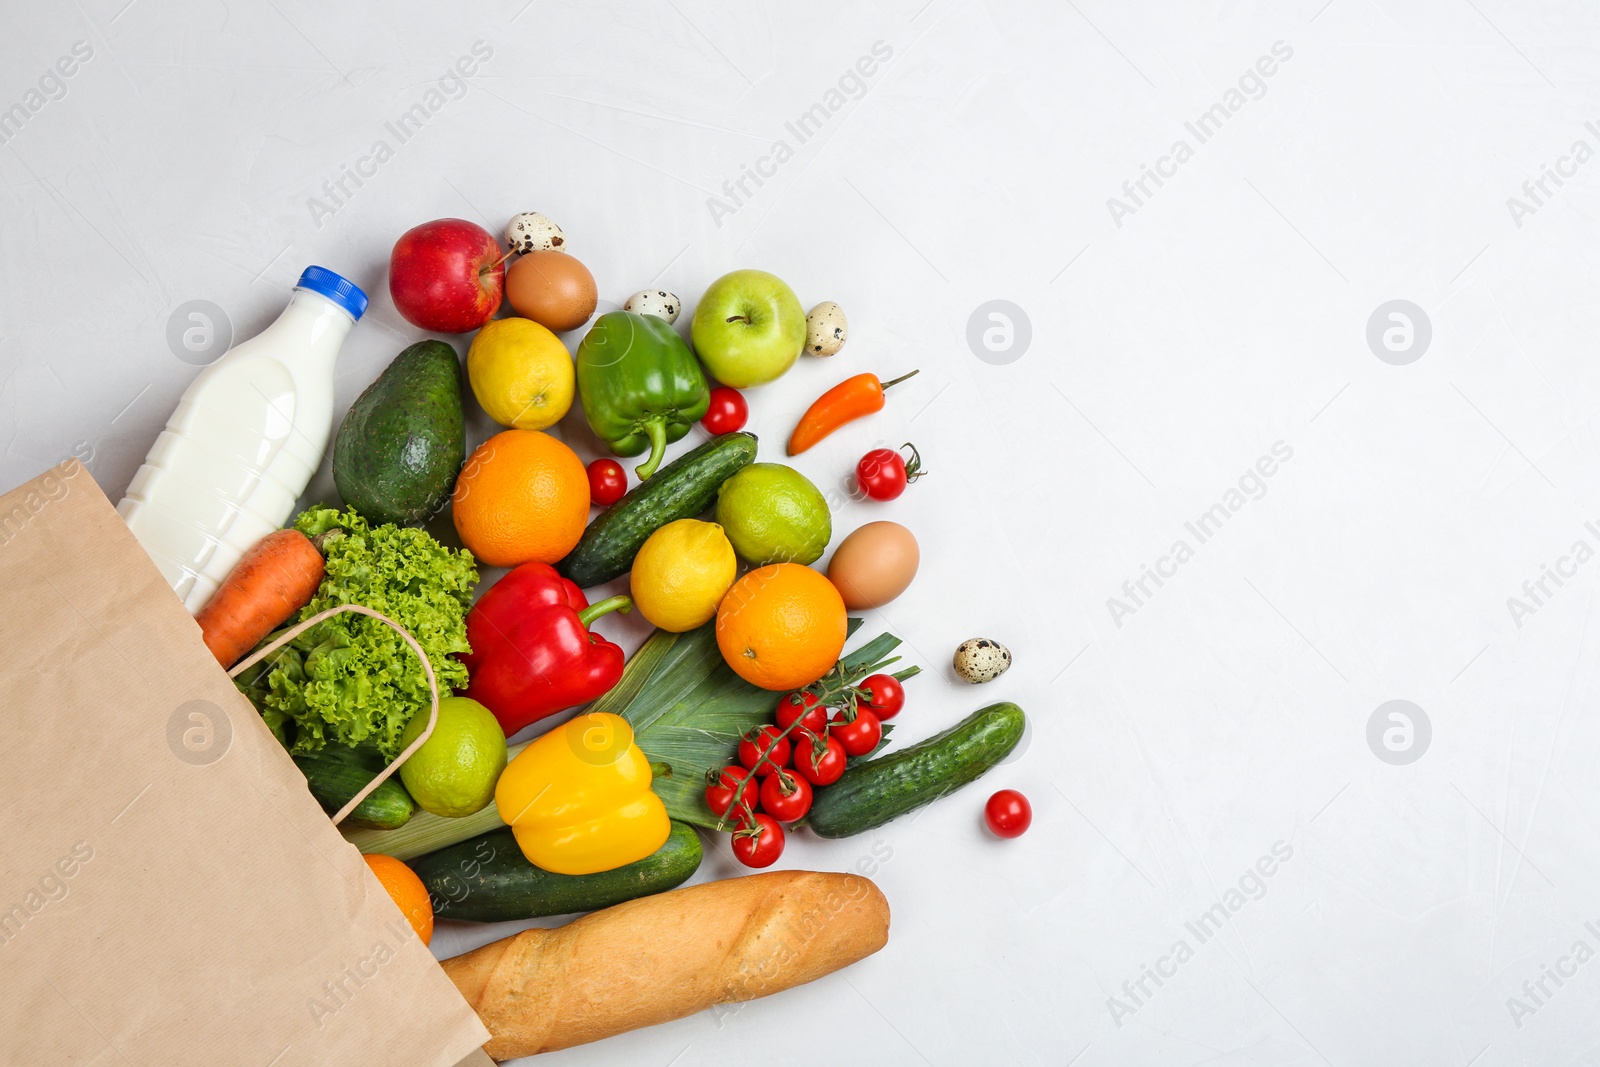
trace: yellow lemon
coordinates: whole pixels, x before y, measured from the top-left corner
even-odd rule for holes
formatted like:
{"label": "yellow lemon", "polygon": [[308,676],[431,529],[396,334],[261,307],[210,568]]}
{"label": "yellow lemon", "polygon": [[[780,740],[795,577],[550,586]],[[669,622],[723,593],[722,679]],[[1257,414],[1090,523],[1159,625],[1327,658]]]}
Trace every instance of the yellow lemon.
{"label": "yellow lemon", "polygon": [[486,413],[496,422],[509,428],[545,431],[568,413],[574,396],[575,377],[573,359],[559,338],[545,327],[528,319],[512,317],[489,321],[475,336],[468,351],[467,370],[473,392]]}
{"label": "yellow lemon", "polygon": [[719,524],[683,518],[659,528],[647,539],[634,560],[630,580],[632,598],[641,615],[658,628],[673,632],[684,632],[705,624],[715,616],[719,604],[736,577],[737,563],[732,545]]}

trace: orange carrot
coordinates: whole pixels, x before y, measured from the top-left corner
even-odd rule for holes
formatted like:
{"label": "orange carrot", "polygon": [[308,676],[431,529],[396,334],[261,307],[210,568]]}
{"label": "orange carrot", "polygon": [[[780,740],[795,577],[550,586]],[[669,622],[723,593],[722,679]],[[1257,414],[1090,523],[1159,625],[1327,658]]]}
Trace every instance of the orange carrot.
{"label": "orange carrot", "polygon": [[283,529],[268,535],[247,551],[196,618],[206,644],[224,668],[230,667],[313,598],[324,576],[324,559],[312,541],[296,529]]}
{"label": "orange carrot", "polygon": [[858,374],[841,382],[818,398],[803,415],[789,439],[787,450],[791,457],[808,449],[842,426],[854,420],[881,410],[885,406],[884,390],[917,374],[913,371],[882,384],[876,375],[869,373]]}

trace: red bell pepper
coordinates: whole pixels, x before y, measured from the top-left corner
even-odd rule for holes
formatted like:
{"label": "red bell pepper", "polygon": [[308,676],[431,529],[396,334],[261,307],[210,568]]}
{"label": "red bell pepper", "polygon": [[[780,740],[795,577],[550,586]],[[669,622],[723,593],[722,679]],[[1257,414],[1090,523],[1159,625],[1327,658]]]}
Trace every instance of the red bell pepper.
{"label": "red bell pepper", "polygon": [[620,647],[587,629],[592,620],[613,610],[629,611],[632,599],[619,595],[590,606],[580,588],[543,562],[527,562],[513,569],[480,598],[467,615],[466,630],[472,652],[462,657],[471,678],[465,695],[492,710],[508,738],[531,723],[561,710],[596,699],[618,683],[625,657]]}

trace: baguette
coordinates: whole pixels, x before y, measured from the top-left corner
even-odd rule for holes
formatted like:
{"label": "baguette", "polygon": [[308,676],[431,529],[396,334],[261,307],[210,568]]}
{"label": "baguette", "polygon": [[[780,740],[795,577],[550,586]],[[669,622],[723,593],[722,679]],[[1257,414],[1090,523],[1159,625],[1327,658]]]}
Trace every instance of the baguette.
{"label": "baguette", "polygon": [[555,929],[531,929],[445,961],[441,965],[493,1035],[485,1049],[496,1061],[558,1050],[683,1017],[726,1002],[750,1000],[814,980],[876,952],[887,942],[889,912],[886,900],[872,881],[855,875],[784,870],[682,888],[610,907]]}

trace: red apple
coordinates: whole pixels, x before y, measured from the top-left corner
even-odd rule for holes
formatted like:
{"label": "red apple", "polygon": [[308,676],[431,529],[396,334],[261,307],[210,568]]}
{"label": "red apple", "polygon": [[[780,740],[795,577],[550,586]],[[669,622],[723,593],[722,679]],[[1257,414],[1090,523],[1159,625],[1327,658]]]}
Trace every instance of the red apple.
{"label": "red apple", "polygon": [[494,315],[501,303],[505,279],[504,254],[495,237],[481,227],[466,220],[447,218],[424,223],[407,231],[397,240],[391,256],[389,282],[393,303],[405,319],[419,328],[440,333],[462,333],[478,329]]}

